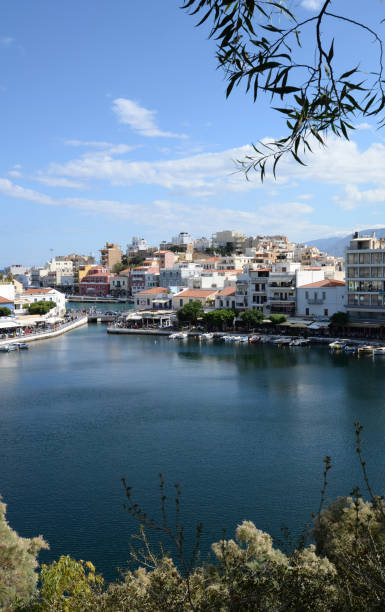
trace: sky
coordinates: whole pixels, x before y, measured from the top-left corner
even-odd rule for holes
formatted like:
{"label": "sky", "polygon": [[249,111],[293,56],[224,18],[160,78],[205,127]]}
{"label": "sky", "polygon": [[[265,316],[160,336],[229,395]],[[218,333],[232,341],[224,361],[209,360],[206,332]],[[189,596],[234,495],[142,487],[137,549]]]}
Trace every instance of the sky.
{"label": "sky", "polygon": [[[289,159],[281,161],[276,181],[270,174],[262,185],[258,173],[247,182],[235,163],[250,152],[251,143],[287,135],[281,117],[270,108],[269,100],[254,101],[241,89],[235,89],[226,101],[224,73],[217,69],[214,40],[208,40],[208,26],[194,27],[198,20],[180,9],[181,0],[65,0],[4,0],[0,7],[0,103],[1,107],[0,188],[0,268],[10,264],[41,265],[52,256],[75,252],[96,255],[106,241],[115,242],[125,248],[135,234],[156,245],[184,230],[199,238],[229,228],[251,235],[284,233],[294,242],[345,234],[361,228],[385,227],[385,131],[378,130],[374,118],[357,118],[356,129],[349,142],[330,138],[326,150],[316,146],[305,167]],[[336,23],[324,25],[326,38],[335,38],[335,54],[342,72],[359,63],[363,70],[375,67],[379,51],[372,39]],[[382,37],[383,32],[384,4],[379,0],[366,3],[335,0],[329,8],[374,26]],[[301,20],[313,15],[319,3],[315,0],[301,0],[290,5]],[[314,39],[314,26],[304,37],[305,54]]]}

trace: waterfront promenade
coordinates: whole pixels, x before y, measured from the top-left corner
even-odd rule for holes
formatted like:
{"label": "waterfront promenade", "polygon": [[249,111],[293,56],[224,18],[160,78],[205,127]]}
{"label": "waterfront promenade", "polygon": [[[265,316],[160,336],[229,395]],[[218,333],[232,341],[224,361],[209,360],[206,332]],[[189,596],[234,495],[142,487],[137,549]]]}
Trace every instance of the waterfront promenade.
{"label": "waterfront promenade", "polygon": [[55,329],[47,331],[33,331],[27,334],[20,336],[9,337],[0,341],[0,346],[2,346],[18,342],[22,342],[27,343],[39,340],[54,338],[84,325],[88,323],[87,316],[81,316],[73,320],[56,326]]}

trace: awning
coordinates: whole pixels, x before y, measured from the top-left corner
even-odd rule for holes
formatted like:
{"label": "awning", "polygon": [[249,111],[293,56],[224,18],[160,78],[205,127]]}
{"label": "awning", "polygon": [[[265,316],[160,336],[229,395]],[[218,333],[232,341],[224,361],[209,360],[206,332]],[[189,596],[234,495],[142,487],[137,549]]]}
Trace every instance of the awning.
{"label": "awning", "polygon": [[140,315],[128,315],[126,318],[126,320],[138,320],[136,321],[142,320],[142,316]]}
{"label": "awning", "polygon": [[46,319],[45,318],[45,322],[51,324],[53,324],[63,320],[61,317],[50,317]]}
{"label": "awning", "polygon": [[0,318],[0,329],[9,329],[13,328],[20,327],[20,324],[16,323],[14,320],[2,321]]}

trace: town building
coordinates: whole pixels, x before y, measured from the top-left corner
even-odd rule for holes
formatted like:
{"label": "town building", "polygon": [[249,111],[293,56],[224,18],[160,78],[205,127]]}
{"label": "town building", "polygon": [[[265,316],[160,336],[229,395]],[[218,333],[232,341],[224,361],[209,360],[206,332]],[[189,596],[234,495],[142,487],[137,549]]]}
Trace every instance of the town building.
{"label": "town building", "polygon": [[27,310],[28,306],[37,302],[55,302],[56,306],[49,311],[50,316],[61,316],[65,314],[66,308],[66,298],[65,294],[53,288],[31,288],[24,291],[15,298],[15,314],[24,314]]}
{"label": "town building", "polygon": [[215,297],[217,293],[217,290],[209,289],[187,289],[173,296],[172,301],[173,309],[177,310],[181,308],[186,304],[197,301],[201,303],[203,307],[215,307]]}
{"label": "town building", "polygon": [[133,296],[136,292],[144,290],[152,287],[159,286],[159,268],[157,260],[145,260],[142,265],[132,269],[130,274],[131,292]]}
{"label": "town building", "polygon": [[212,236],[212,243],[214,248],[219,247],[228,247],[234,252],[242,251],[246,238],[244,233],[238,231],[228,230],[217,232]]}
{"label": "town building", "polygon": [[346,312],[346,282],[332,279],[325,279],[297,287],[297,303],[296,312],[297,316],[324,317],[329,317],[338,312]]}
{"label": "town building", "polygon": [[106,245],[100,250],[101,254],[101,266],[105,268],[109,271],[112,272],[115,265],[122,262],[122,252],[121,248],[117,245],[113,243],[106,242]]}
{"label": "town building", "polygon": [[153,252],[153,258],[157,260],[159,268],[167,269],[171,269],[175,263],[177,259],[175,253],[169,250],[159,250]]}
{"label": "town building", "polygon": [[[14,300],[11,300],[13,299],[2,297],[0,294],[0,308],[7,308],[13,312],[15,307]],[[0,286],[0,290],[1,292],[1,288]]]}
{"label": "town building", "polygon": [[234,286],[228,286],[223,289],[216,294],[215,299],[215,309],[236,309],[236,299],[235,301],[236,287]]}
{"label": "town building", "polygon": [[79,294],[83,296],[96,297],[105,297],[110,294],[110,283],[112,274],[108,270],[108,269],[102,266],[92,266],[79,284]]}
{"label": "town building", "polygon": [[236,284],[235,307],[240,310],[252,310],[252,309],[264,311],[267,303],[267,285],[271,268],[263,268],[251,266],[247,266],[243,273],[238,276]]}
{"label": "town building", "polygon": [[346,252],[347,303],[347,310],[351,319],[364,319],[368,321],[385,321],[385,238],[378,239],[374,236],[364,235],[360,236],[357,231],[351,240]]}
{"label": "town building", "polygon": [[170,268],[160,268],[159,273],[159,285],[166,287],[187,287],[190,278],[198,276],[202,273],[203,268],[201,264],[196,262],[180,262],[175,264]]}
{"label": "town building", "polygon": [[164,287],[153,287],[155,288],[145,289],[145,290],[136,292],[135,297],[135,310],[145,310],[166,309],[171,308],[172,304],[172,297],[168,289]]}
{"label": "town building", "polygon": [[301,267],[300,263],[294,262],[283,262],[274,264],[267,283],[267,300],[266,309],[270,314],[281,313],[293,316],[296,311],[296,289],[301,286],[324,279],[324,273],[320,267],[309,268],[305,270]]}

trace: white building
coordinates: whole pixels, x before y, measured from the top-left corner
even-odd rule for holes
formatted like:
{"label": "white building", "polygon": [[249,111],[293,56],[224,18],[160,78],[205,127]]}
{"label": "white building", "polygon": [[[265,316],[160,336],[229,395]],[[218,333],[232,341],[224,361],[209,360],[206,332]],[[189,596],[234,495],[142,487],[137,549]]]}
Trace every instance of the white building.
{"label": "white building", "polygon": [[204,271],[199,275],[188,278],[188,287],[191,289],[222,289],[227,286],[235,286],[239,272],[238,270],[207,270],[209,271]]}
{"label": "white building", "polygon": [[329,317],[338,312],[346,312],[346,301],[347,293],[346,282],[332,279],[325,279],[297,287],[297,305],[296,314],[299,316],[322,317]]}
{"label": "white building", "polygon": [[163,287],[154,287],[140,291],[135,294],[135,310],[150,310],[160,308],[164,309],[166,308],[170,308],[172,303],[171,299],[172,297],[167,288]]}
{"label": "white building", "polygon": [[127,248],[126,250],[127,254],[129,253],[141,251],[147,251],[148,249],[148,245],[147,241],[143,238],[140,238],[136,236],[134,236],[133,235],[131,244],[127,244]]}
{"label": "white building", "polygon": [[212,246],[212,241],[206,238],[206,237],[202,237],[195,240],[194,241],[194,249],[200,251],[198,250],[202,251]]}
{"label": "white building", "polygon": [[215,309],[236,309],[236,300],[235,296],[236,292],[236,286],[228,286],[223,289],[216,294],[215,299]]}
{"label": "white building", "polygon": [[281,262],[273,265],[272,270],[269,274],[269,278],[267,286],[267,303],[266,308],[270,314],[279,313],[283,313],[289,315],[294,315],[296,311],[296,291],[297,287],[324,279],[324,273],[321,268],[314,268],[302,269],[300,264],[295,262]]}
{"label": "white building", "polygon": [[62,316],[66,310],[66,298],[64,294],[52,288],[36,288],[34,289],[28,289],[22,292],[15,300],[15,314],[23,314],[28,309],[23,307],[24,305],[42,301],[43,302],[47,301],[56,302],[56,307],[49,311],[50,316]]}
{"label": "white building", "polygon": [[172,243],[176,245],[184,245],[193,244],[194,240],[189,233],[185,232],[181,232],[176,236],[172,237]]}
{"label": "white building", "polygon": [[238,250],[242,249],[246,238],[244,233],[238,231],[228,230],[217,232],[212,236],[212,242],[214,247],[225,247],[229,244],[233,245],[234,250]]}

